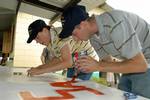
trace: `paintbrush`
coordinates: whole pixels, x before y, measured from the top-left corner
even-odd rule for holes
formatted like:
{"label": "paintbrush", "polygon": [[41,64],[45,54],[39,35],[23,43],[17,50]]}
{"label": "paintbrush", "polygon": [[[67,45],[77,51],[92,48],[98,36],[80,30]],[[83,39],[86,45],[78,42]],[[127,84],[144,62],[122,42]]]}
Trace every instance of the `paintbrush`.
{"label": "paintbrush", "polygon": [[77,61],[79,54],[78,56],[78,52],[75,52],[72,57],[73,57],[73,61],[74,65],[73,64],[74,68],[73,66],[74,70],[74,74],[71,81],[75,81],[75,79],[76,79],[78,74],[78,70],[75,65],[76,60]]}

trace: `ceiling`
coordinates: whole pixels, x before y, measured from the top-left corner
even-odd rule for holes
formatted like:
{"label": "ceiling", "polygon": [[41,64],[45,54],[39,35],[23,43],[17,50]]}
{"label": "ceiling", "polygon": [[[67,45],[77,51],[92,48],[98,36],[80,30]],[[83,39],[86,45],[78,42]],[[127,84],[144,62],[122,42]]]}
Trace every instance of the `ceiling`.
{"label": "ceiling", "polygon": [[4,31],[9,29],[13,23],[14,25],[18,11],[23,12],[37,16],[49,19],[51,20],[51,23],[55,22],[59,18],[61,14],[64,10],[65,9],[70,6],[78,4],[86,6],[86,7],[88,11],[104,3],[106,1],[104,0],[0,0],[0,31]]}
{"label": "ceiling", "polygon": [[16,10],[18,2],[15,0],[0,0],[0,31],[7,30],[9,27],[10,29],[11,24],[12,25],[16,15]]}

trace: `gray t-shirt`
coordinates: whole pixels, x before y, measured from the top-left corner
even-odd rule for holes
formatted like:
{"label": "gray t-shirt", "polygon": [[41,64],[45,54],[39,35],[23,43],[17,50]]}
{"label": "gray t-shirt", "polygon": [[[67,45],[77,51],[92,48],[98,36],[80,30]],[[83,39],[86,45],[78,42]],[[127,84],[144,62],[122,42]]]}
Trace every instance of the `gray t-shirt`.
{"label": "gray t-shirt", "polygon": [[143,53],[148,63],[150,64],[150,32],[149,34],[150,26],[145,21],[136,15],[130,13],[117,10],[113,10],[113,11],[103,13],[103,14],[96,16],[95,16],[97,24],[99,29],[99,33],[96,34],[90,39],[91,43],[98,55],[101,59],[109,55],[113,55],[112,56],[123,60],[132,58],[133,57],[140,52],[144,52]]}

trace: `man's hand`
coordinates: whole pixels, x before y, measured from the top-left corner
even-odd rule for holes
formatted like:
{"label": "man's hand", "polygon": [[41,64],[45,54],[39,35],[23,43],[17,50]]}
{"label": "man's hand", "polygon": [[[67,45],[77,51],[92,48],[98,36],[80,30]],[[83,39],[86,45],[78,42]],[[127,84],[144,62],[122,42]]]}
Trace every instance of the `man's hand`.
{"label": "man's hand", "polygon": [[88,73],[96,71],[98,71],[100,66],[98,61],[97,61],[91,57],[89,56],[84,56],[82,57],[76,61],[76,65],[78,68],[78,70],[82,71],[80,72]]}
{"label": "man's hand", "polygon": [[28,70],[27,69],[28,76],[32,76],[36,75],[43,74],[42,69],[38,67],[34,68],[32,68]]}

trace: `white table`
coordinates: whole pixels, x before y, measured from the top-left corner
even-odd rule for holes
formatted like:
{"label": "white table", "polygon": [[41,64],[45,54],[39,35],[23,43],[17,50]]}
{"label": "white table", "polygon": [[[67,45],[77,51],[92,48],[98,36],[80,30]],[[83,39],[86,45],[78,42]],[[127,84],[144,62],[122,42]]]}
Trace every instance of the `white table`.
{"label": "white table", "polygon": [[[4,67],[0,66],[0,100],[24,100],[21,94],[22,93],[28,92],[29,93],[35,98],[33,99],[27,99],[30,100],[68,100],[66,99],[45,99],[43,98],[58,96],[56,97],[60,97],[63,96],[59,94],[55,91],[58,90],[63,90],[70,89],[72,88],[57,87],[51,86],[50,83],[57,82],[63,82],[69,80],[71,80],[55,74],[53,73],[43,75],[32,77],[27,77],[26,74],[26,69],[12,68],[4,66],[6,67]],[[105,94],[103,95],[97,95],[91,92],[85,90],[85,91],[68,92],[73,96],[74,96],[74,99],[67,99],[70,100],[125,100],[124,96],[123,95],[124,92],[117,89],[104,86],[91,81],[80,81],[80,80],[76,83],[72,83],[73,86],[84,86],[101,92]],[[13,72],[19,72],[21,71],[24,73],[21,75],[13,75]],[[137,100],[150,100],[139,96],[138,96]]]}

